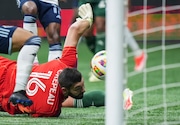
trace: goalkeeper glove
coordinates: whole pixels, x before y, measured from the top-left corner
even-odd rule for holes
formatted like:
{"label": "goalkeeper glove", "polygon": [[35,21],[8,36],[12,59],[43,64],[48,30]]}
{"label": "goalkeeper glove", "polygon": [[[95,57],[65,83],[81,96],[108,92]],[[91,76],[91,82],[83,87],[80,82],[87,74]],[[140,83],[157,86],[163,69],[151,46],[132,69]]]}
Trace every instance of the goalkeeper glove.
{"label": "goalkeeper glove", "polygon": [[77,21],[81,20],[85,20],[89,21],[90,25],[90,28],[93,22],[93,14],[91,6],[89,3],[87,3],[82,5],[81,5],[78,10],[79,10],[78,14],[79,16],[80,17],[76,19]]}

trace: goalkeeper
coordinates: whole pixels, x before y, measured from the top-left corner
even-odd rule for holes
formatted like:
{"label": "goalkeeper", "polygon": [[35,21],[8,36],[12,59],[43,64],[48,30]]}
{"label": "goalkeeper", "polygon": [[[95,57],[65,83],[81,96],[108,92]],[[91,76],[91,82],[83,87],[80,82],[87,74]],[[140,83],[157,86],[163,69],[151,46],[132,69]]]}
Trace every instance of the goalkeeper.
{"label": "goalkeeper", "polygon": [[[15,84],[16,70],[16,66],[17,62],[5,58],[1,56],[0,57],[0,111],[4,111],[10,114],[19,114],[26,113],[34,117],[56,117],[60,115],[61,111],[62,102],[69,96],[70,96],[76,99],[82,99],[85,91],[84,81],[80,72],[76,69],[78,60],[77,59],[77,52],[76,48],[79,39],[84,32],[91,27],[93,18],[92,11],[90,4],[84,4],[79,7],[79,14],[80,18],[78,18],[76,22],[72,24],[69,28],[64,45],[64,47],[61,58],[55,59],[46,63],[38,65],[34,65],[31,72],[30,77],[27,83],[26,94],[29,99],[33,101],[33,105],[24,105],[20,103],[12,104],[9,100],[10,96],[13,92]],[[14,45],[18,45],[18,43]],[[21,102],[21,100],[18,101]]]}

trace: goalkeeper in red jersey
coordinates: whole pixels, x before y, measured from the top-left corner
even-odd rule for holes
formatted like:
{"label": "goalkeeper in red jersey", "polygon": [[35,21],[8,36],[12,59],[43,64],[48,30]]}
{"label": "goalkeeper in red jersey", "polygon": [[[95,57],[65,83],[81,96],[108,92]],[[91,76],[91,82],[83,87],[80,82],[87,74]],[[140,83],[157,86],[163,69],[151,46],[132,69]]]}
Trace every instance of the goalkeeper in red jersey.
{"label": "goalkeeper in red jersey", "polygon": [[62,53],[62,57],[43,64],[38,65],[34,65],[28,81],[26,89],[26,96],[34,102],[31,106],[24,106],[19,103],[15,105],[9,102],[9,98],[13,91],[15,85],[16,69],[16,61],[12,61],[3,57],[0,57],[0,83],[1,81],[0,88],[0,110],[7,112],[10,114],[28,113],[30,115],[36,117],[55,117],[60,115],[61,111],[62,102],[69,96],[74,98],[79,99],[83,98],[83,95],[85,91],[84,82],[81,73],[77,69],[77,52],[76,48],[78,41],[81,36],[87,29],[91,27],[93,18],[92,10],[90,4],[84,4],[79,7],[79,14],[80,18],[77,18],[77,21],[70,26],[67,35],[64,45],[64,48]]}

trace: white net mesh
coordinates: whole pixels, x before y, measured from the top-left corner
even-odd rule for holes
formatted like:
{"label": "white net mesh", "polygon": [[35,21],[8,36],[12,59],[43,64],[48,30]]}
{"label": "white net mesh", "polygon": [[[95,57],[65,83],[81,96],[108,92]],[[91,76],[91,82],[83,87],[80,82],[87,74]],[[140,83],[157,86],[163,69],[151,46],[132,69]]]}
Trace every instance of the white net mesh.
{"label": "white net mesh", "polygon": [[126,123],[134,125],[141,124],[145,125],[156,124],[158,125],[163,124],[180,124],[180,54],[180,16],[177,12],[180,8],[180,5],[173,5],[167,6],[166,0],[162,0],[160,5],[157,7],[148,7],[148,0],[143,0],[142,8],[136,11],[133,11],[128,14],[128,25],[134,36],[148,57],[146,65],[142,72],[138,72],[134,71],[134,66],[133,61],[134,55],[132,51],[127,51],[126,56],[127,54],[128,59],[127,72],[126,76],[127,78],[127,82],[126,86],[133,90],[133,106],[131,110],[125,112],[125,119]]}

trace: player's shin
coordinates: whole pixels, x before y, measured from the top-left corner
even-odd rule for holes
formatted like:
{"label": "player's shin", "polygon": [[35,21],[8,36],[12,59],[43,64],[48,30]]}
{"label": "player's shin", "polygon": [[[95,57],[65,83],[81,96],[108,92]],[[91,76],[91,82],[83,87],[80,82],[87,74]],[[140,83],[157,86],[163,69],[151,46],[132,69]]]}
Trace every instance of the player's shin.
{"label": "player's shin", "polygon": [[10,100],[13,104],[17,104],[19,103],[23,105],[27,106],[32,104],[32,101],[27,98],[24,91],[29,78],[30,72],[31,72],[34,59],[40,47],[41,39],[39,37],[35,36],[33,36],[27,41],[20,51],[18,56],[17,63],[16,80],[16,84],[14,89],[14,93],[11,95]]}

